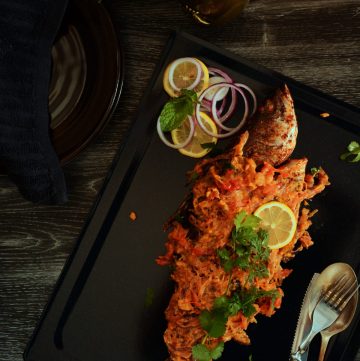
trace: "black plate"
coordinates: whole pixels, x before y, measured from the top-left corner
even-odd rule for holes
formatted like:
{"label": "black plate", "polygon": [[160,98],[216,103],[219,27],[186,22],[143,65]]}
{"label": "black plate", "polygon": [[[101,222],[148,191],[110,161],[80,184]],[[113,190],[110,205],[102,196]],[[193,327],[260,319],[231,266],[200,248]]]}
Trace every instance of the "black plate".
{"label": "black plate", "polygon": [[121,91],[123,79],[123,64],[120,46],[113,24],[104,6],[98,0],[74,0],[70,2],[52,50],[52,74],[49,92],[49,110],[51,117],[50,127],[52,143],[60,160],[63,165],[74,158],[82,150],[99,134],[107,123],[116,107]]}
{"label": "black plate", "polygon": [[[351,264],[359,275],[360,255],[360,228],[358,220],[360,216],[360,166],[339,161],[339,156],[351,140],[360,141],[359,110],[278,74],[251,63],[241,58],[186,34],[176,33],[171,37],[143,99],[137,117],[126,143],[119,154],[99,199],[80,237],[78,246],[69,260],[25,354],[26,361],[65,361],[166,360],[167,354],[162,338],[165,327],[164,313],[172,287],[169,277],[169,270],[156,265],[155,258],[163,253],[166,236],[162,230],[162,225],[178,206],[186,193],[185,174],[196,162],[161,144],[155,130],[156,118],[167,97],[162,88],[162,76],[165,66],[175,58],[183,56],[196,56],[208,64],[218,66],[228,71],[237,79],[250,85],[261,98],[286,81],[294,97],[300,130],[294,157],[309,156],[309,166],[323,166],[329,174],[332,185],[312,202],[312,207],[320,209],[310,230],[316,245],[302,253],[289,265],[295,270],[284,284],[285,296],[282,309],[271,318],[259,317],[258,324],[248,327],[253,346],[246,347],[231,343],[227,344],[222,360],[246,359],[251,352],[255,361],[270,360],[287,361],[301,302],[307,284],[314,272],[319,272],[331,263],[341,261]],[[355,337],[358,314],[351,326],[331,343],[329,361],[348,361],[353,359],[357,344]],[[148,309],[144,305],[148,288],[154,291],[154,302]],[[317,360],[317,345],[313,345],[309,360]],[[137,221],[130,221],[129,214],[132,210],[137,213]],[[332,115],[325,119],[319,115],[326,111]]]}

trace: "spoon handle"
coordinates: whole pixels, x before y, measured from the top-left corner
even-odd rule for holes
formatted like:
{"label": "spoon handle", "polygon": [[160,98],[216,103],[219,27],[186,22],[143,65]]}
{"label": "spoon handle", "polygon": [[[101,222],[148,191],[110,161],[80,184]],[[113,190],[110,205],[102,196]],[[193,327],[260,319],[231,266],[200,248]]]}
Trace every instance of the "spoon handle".
{"label": "spoon handle", "polygon": [[322,338],[320,351],[318,361],[323,361],[325,356],[325,355],[329,340],[330,340],[331,336],[327,335],[325,335],[321,333],[321,338]]}

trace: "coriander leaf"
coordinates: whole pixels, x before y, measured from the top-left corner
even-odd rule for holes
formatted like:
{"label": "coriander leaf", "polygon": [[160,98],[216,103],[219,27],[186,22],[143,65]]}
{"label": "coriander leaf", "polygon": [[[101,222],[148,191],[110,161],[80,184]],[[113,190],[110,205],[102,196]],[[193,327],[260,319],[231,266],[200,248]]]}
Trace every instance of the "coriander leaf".
{"label": "coriander leaf", "polygon": [[216,338],[223,336],[226,330],[226,326],[227,318],[224,313],[222,309],[214,309],[211,311],[205,310],[201,312],[199,318],[200,324],[204,330],[208,332],[209,336]]}
{"label": "coriander leaf", "polygon": [[247,216],[244,221],[242,225],[242,227],[246,227],[253,228],[259,227],[258,226],[260,222],[260,218],[256,216],[252,215],[247,215]]}
{"label": "coriander leaf", "polygon": [[224,260],[229,260],[230,258],[230,253],[227,249],[223,248],[217,250],[217,254],[220,259],[226,261]]}
{"label": "coriander leaf", "polygon": [[233,316],[237,314],[241,309],[241,303],[238,295],[236,293],[231,297],[228,308],[229,316]]}
{"label": "coriander leaf", "polygon": [[229,301],[227,297],[225,296],[221,296],[219,297],[218,297],[214,300],[213,309],[227,308],[229,304]]}
{"label": "coriander leaf", "polygon": [[233,260],[230,259],[228,260],[222,264],[223,267],[226,273],[227,271],[227,273],[231,272],[234,267],[235,264]]}
{"label": "coriander leaf", "polygon": [[360,153],[358,154],[357,155],[357,156],[351,160],[349,161],[352,162],[356,162],[360,161]]}
{"label": "coriander leaf", "polygon": [[253,315],[256,311],[256,310],[253,304],[245,304],[242,308],[242,309],[244,316],[248,318]]}
{"label": "coriander leaf", "polygon": [[349,162],[359,162],[360,160],[360,146],[358,142],[354,141],[351,141],[347,147],[348,152],[346,152],[340,155],[340,159],[343,160],[345,160]]}
{"label": "coriander leaf", "polygon": [[314,167],[313,166],[310,170],[311,174],[314,176],[315,176],[320,172],[320,168]]}
{"label": "coriander leaf", "polygon": [[210,350],[203,344],[198,344],[192,347],[192,355],[195,361],[211,361],[212,358]]}
{"label": "coriander leaf", "polygon": [[234,220],[234,224],[236,228],[236,230],[240,230],[238,229],[243,228],[247,227],[250,228],[257,228],[260,222],[260,218],[257,217],[253,215],[249,215],[244,211],[240,211],[242,212],[238,213]]}
{"label": "coriander leaf", "polygon": [[240,268],[245,269],[249,266],[249,256],[246,256],[242,257],[238,257],[234,262],[234,264]]}
{"label": "coriander leaf", "polygon": [[350,142],[348,146],[347,145],[347,149],[350,151],[348,152],[351,152],[355,150],[360,147],[359,143],[355,142],[357,141],[353,141],[351,142]]}
{"label": "coriander leaf", "polygon": [[220,358],[223,352],[224,348],[224,342],[220,342],[217,346],[210,350],[211,358],[214,360],[216,360]]}
{"label": "coriander leaf", "polygon": [[248,214],[244,211],[240,211],[242,212],[239,212],[236,216],[234,220],[234,224],[236,228],[236,230],[240,229],[242,227],[242,223],[246,217],[247,215]]}

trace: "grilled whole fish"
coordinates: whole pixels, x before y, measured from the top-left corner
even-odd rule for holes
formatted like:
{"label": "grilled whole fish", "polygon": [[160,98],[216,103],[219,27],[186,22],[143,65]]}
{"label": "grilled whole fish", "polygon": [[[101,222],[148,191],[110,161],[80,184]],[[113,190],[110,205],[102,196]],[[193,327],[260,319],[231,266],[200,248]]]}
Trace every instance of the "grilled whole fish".
{"label": "grilled whole fish", "polygon": [[[310,218],[314,212],[302,206],[303,202],[322,191],[328,183],[328,177],[322,169],[315,175],[305,173],[307,159],[287,160],[296,145],[297,125],[291,96],[286,86],[259,108],[248,129],[240,137],[238,144],[228,151],[214,158],[202,160],[195,167],[192,174],[198,176],[193,185],[190,196],[181,206],[177,217],[172,217],[168,224],[169,231],[165,255],[156,259],[159,265],[173,265],[172,278],[176,285],[175,290],[165,313],[168,325],[163,338],[169,350],[170,360],[179,361],[193,360],[192,351],[193,346],[205,342],[210,349],[222,342],[233,340],[246,345],[251,343],[246,331],[249,324],[255,322],[258,313],[270,317],[280,305],[283,293],[280,287],[284,278],[290,274],[291,270],[282,268],[282,263],[293,257],[296,252],[311,245],[312,241],[307,230],[311,224]],[[291,208],[298,220],[297,229],[293,240],[285,247],[271,251],[265,266],[269,272],[267,276],[254,278],[256,286],[260,291],[278,290],[278,296],[274,303],[266,297],[254,301],[253,308],[255,312],[248,318],[241,311],[227,319],[225,332],[221,338],[210,338],[200,324],[199,316],[203,310],[211,310],[215,299],[224,295],[230,295],[236,289],[248,287],[248,273],[239,267],[234,267],[231,273],[224,271],[216,250],[230,245],[235,216],[242,211],[252,214],[259,206],[273,200],[283,202]]]}
{"label": "grilled whole fish", "polygon": [[249,120],[248,130],[250,134],[249,139],[244,148],[244,155],[254,159],[258,164],[265,161],[273,165],[278,165],[285,161],[292,153],[296,145],[296,140],[298,132],[297,122],[292,98],[288,88],[285,84],[282,89],[277,90],[273,98],[267,99],[265,103],[259,107],[253,118]]}

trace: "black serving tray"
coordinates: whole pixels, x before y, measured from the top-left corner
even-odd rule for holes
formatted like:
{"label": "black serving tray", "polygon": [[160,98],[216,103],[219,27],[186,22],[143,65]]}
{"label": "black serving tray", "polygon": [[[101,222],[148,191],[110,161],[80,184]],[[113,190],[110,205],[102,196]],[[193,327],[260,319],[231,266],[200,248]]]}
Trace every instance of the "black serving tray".
{"label": "black serving tray", "polygon": [[[288,359],[300,306],[307,284],[315,272],[320,272],[331,263],[340,261],[349,263],[358,275],[360,270],[360,191],[360,165],[339,161],[339,156],[351,140],[360,141],[360,110],[333,98],[187,34],[178,32],[171,36],[142,101],[134,124],[120,151],[73,253],[70,257],[24,355],[26,361],[145,361],[159,361],[167,359],[167,351],[161,336],[166,326],[164,314],[173,286],[169,279],[169,269],[156,265],[155,258],[164,253],[166,237],[162,225],[175,210],[187,193],[185,174],[196,162],[163,145],[157,136],[155,127],[158,114],[168,98],[162,88],[163,71],[169,62],[181,56],[194,56],[213,66],[217,66],[229,72],[234,78],[251,86],[262,99],[286,81],[294,98],[299,125],[298,143],[293,157],[309,157],[309,167],[322,165],[330,176],[331,186],[312,202],[312,207],[319,209],[310,230],[316,245],[297,256],[289,265],[294,271],[284,284],[285,295],[282,308],[272,318],[258,317],[258,325],[250,325],[249,332],[253,343],[249,348],[232,342],[226,345],[222,360],[247,360],[251,353],[254,361],[273,360],[284,361]],[[326,361],[349,361],[354,359],[357,348],[359,335],[358,312],[351,326],[332,340]],[[317,360],[319,340],[310,349],[309,361]],[[145,307],[148,291],[154,292],[153,304]],[[136,221],[131,221],[128,214],[134,210],[137,215]],[[327,111],[331,117],[323,118],[319,115]]]}

